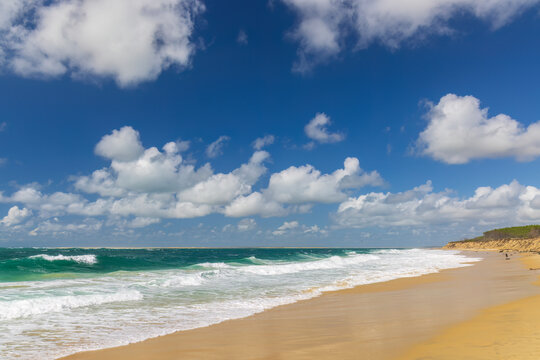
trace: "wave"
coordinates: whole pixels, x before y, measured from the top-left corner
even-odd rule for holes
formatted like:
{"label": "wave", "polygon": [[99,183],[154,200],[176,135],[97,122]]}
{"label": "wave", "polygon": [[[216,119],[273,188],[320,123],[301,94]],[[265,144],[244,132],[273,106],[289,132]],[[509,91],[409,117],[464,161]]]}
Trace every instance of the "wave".
{"label": "wave", "polygon": [[135,301],[142,300],[143,296],[139,291],[133,290],[124,290],[116,293],[83,295],[51,296],[32,299],[27,299],[8,301],[0,301],[0,320],[8,320],[53,312],[61,312],[65,310],[116,302]]}
{"label": "wave", "polygon": [[92,254],[80,255],[66,256],[61,254],[57,255],[39,254],[37,255],[29,256],[28,259],[42,259],[48,261],[71,261],[82,264],[93,265],[97,263],[97,259],[96,255]]}
{"label": "wave", "polygon": [[[182,257],[185,252],[173,250],[157,250],[152,253],[137,251],[145,256],[133,267],[124,266],[132,261],[131,253],[124,250],[91,250],[100,259],[97,266],[83,266],[76,262],[74,254],[88,255],[89,250],[65,252],[62,259],[54,249],[47,262],[45,251],[15,255],[16,263],[8,265],[15,267],[27,266],[37,272],[58,268],[63,271],[88,272],[72,278],[45,278],[41,280],[11,282],[0,285],[0,333],[7,333],[5,338],[0,337],[1,358],[10,359],[53,359],[78,351],[123,345],[174,332],[202,327],[228,320],[247,316],[278,306],[316,297],[326,292],[403,277],[416,276],[454,267],[470,266],[470,262],[480,260],[467,257],[456,252],[419,249],[413,250],[372,249],[368,250],[230,250],[186,251],[194,257]],[[61,337],[69,337],[74,343],[59,347],[57,340]],[[39,331],[44,337],[37,342],[33,331]],[[159,261],[167,263],[168,268],[156,268]],[[100,275],[99,268],[115,269]],[[41,254],[35,259],[28,259],[32,254]],[[169,261],[175,255],[179,261]],[[122,267],[115,264],[119,261],[123,261]],[[97,328],[104,331],[90,331]]]}
{"label": "wave", "polygon": [[169,287],[201,286],[208,278],[214,274],[213,270],[208,272],[204,272],[193,274],[176,274],[168,276],[164,274],[162,278],[158,280],[156,279],[152,280],[147,283],[148,286]]}
{"label": "wave", "polygon": [[358,264],[379,259],[379,256],[368,254],[357,254],[344,257],[338,256],[333,256],[326,258],[317,260],[297,262],[287,263],[283,263],[283,261],[274,261],[273,265],[270,260],[265,261],[254,258],[249,260],[256,261],[265,265],[254,265],[234,266],[222,262],[212,263],[203,263],[197,264],[197,266],[216,269],[233,269],[241,272],[259,275],[279,275],[296,273],[304,271],[309,271],[342,268],[351,265]]}
{"label": "wave", "polygon": [[195,267],[212,268],[219,269],[228,268],[232,268],[235,266],[232,266],[223,262],[204,262],[206,263],[200,263],[193,266]]}

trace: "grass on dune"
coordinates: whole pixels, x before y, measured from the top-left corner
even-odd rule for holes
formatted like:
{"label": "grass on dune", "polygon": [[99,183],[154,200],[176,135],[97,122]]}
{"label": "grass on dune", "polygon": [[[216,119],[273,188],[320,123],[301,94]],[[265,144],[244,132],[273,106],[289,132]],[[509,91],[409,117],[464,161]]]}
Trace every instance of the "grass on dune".
{"label": "grass on dune", "polygon": [[528,239],[538,237],[540,237],[540,225],[525,225],[527,226],[510,227],[490,230],[483,233],[483,235],[475,238],[462,240],[461,242],[486,241],[493,240],[522,239]]}

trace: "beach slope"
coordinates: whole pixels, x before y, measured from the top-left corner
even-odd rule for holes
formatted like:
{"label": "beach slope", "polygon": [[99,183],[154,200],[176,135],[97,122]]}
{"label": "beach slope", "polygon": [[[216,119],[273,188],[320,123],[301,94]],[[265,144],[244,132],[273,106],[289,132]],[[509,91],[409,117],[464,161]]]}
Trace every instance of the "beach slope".
{"label": "beach slope", "polygon": [[[431,359],[444,360],[466,359],[473,360],[495,359],[516,360],[535,360],[540,358],[540,297],[539,295],[529,297],[486,309],[472,319],[450,327],[431,339],[408,350],[399,360]],[[521,259],[527,268],[534,269],[540,268],[540,256],[536,254],[525,254]]]}
{"label": "beach slope", "polygon": [[540,294],[540,287],[533,284],[537,276],[536,271],[531,271],[515,256],[508,261],[499,253],[472,253],[471,255],[485,259],[468,267],[443,271],[437,274],[395,280],[383,283],[361,286],[352,289],[327,293],[317,298],[279,307],[242,319],[228,321],[204,328],[180,332],[121,347],[80,353],[64,358],[71,360],[100,360],[179,359],[351,359],[394,359],[404,355],[415,345],[425,343],[444,331],[481,315],[483,310],[517,301]]}

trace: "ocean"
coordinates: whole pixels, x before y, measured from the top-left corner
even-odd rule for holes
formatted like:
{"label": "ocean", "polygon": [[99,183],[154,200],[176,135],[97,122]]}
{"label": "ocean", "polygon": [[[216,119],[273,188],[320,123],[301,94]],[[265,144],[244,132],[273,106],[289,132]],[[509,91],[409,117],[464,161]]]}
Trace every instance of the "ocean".
{"label": "ocean", "polygon": [[325,292],[394,279],[437,272],[444,269],[462,267],[480,259],[467,257],[456,251],[424,249],[205,249],[84,249],[0,248],[0,353],[2,359],[53,359],[76,352],[122,345],[178,331],[206,326],[227,320],[245,317],[277,306],[315,297]]}

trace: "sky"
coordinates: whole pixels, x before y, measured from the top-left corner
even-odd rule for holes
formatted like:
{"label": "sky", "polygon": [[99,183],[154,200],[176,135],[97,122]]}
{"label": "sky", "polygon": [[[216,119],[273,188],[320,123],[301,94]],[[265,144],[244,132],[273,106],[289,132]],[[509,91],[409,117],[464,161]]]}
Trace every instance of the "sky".
{"label": "sky", "polygon": [[449,241],[476,236],[490,228],[540,223],[540,86],[540,46],[540,0],[272,0],[268,1],[166,0],[9,0],[0,2],[0,246],[289,246],[400,247],[437,246]]}

